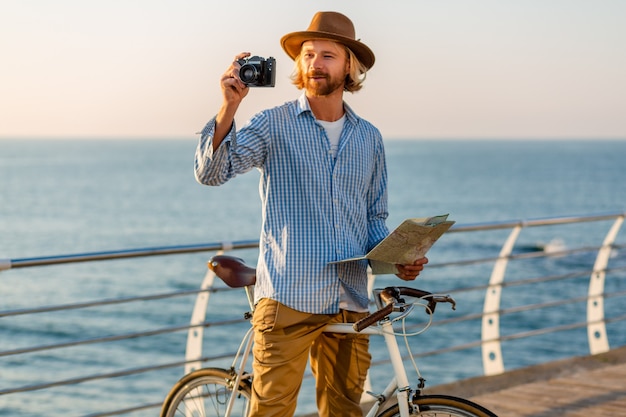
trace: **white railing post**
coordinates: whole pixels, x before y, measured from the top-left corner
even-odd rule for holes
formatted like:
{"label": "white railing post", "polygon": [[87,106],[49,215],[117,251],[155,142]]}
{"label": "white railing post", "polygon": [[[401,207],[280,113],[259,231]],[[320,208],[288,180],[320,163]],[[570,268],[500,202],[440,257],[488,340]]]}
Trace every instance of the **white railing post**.
{"label": "white railing post", "polygon": [[482,326],[481,330],[483,367],[485,375],[492,375],[504,373],[504,367],[500,339],[500,316],[499,312],[502,292],[502,286],[509,257],[516,241],[522,228],[522,224],[518,224],[511,232],[500,252],[499,256],[494,265],[488,287],[486,291],[483,312]]}
{"label": "white railing post", "polygon": [[186,362],[184,370],[184,375],[201,368],[201,361],[199,360],[202,356],[203,334],[204,329],[200,324],[204,322],[206,317],[206,312],[210,295],[209,289],[213,286],[215,275],[208,267],[201,286],[201,292],[197,295],[191,317],[190,322],[190,326],[196,326],[190,328],[188,332],[185,357]]}
{"label": "white railing post", "polygon": [[606,352],[610,349],[606,329],[606,325],[604,319],[604,287],[606,276],[606,270],[612,249],[612,246],[624,220],[623,215],[616,219],[606,236],[601,247],[598,252],[590,279],[589,284],[587,306],[587,330],[590,353],[595,354]]}
{"label": "white railing post", "polygon": [[[213,286],[215,275],[211,269],[207,267],[207,271],[200,287],[202,291],[197,295],[190,321],[190,328],[188,332],[185,357],[186,364],[184,370],[185,375],[193,371],[201,368],[202,364],[199,359],[202,357],[203,335],[204,328],[200,326],[205,320],[210,294],[210,290]],[[223,254],[223,251],[218,251],[217,254]]]}

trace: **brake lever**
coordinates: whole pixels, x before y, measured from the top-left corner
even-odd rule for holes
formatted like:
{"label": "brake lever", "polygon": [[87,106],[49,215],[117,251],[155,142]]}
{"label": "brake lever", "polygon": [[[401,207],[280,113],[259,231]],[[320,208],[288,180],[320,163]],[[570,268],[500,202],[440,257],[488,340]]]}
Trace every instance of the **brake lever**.
{"label": "brake lever", "polygon": [[452,310],[456,310],[456,301],[449,295],[432,295],[432,299],[437,303],[442,302],[446,302],[451,304],[451,308]]}

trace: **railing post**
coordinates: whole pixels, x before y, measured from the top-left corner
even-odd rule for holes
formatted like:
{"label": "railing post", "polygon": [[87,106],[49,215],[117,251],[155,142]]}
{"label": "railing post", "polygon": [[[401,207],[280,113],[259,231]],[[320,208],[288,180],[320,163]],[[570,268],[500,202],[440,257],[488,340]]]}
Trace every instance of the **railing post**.
{"label": "railing post", "polygon": [[500,339],[500,330],[499,314],[502,290],[502,286],[509,257],[523,225],[519,223],[511,232],[500,252],[499,256],[494,265],[488,287],[486,291],[483,311],[482,328],[482,352],[484,375],[491,375],[500,374],[504,372],[504,367]]}
{"label": "railing post", "polygon": [[622,215],[616,219],[606,236],[601,247],[598,252],[590,279],[589,284],[587,306],[587,328],[589,348],[591,355],[606,352],[610,349],[606,329],[606,325],[604,319],[604,287],[606,276],[606,270],[612,249],[612,246],[622,225],[625,217]]}
{"label": "railing post", "polygon": [[[186,362],[184,370],[185,375],[193,371],[202,368],[202,363],[198,360],[202,357],[203,335],[203,327],[199,325],[204,322],[206,318],[206,313],[210,294],[210,290],[213,286],[215,275],[211,269],[207,267],[207,271],[201,285],[201,292],[197,295],[190,321],[190,327],[188,333],[185,358]],[[216,253],[222,255],[223,250]]]}
{"label": "railing post", "polygon": [[201,286],[201,292],[197,295],[190,321],[190,326],[196,326],[189,328],[188,332],[185,358],[186,362],[184,370],[185,375],[193,371],[201,368],[202,364],[198,359],[202,357],[203,333],[204,328],[200,324],[204,322],[206,317],[206,312],[210,295],[209,289],[212,288],[215,276],[213,272],[208,267]]}

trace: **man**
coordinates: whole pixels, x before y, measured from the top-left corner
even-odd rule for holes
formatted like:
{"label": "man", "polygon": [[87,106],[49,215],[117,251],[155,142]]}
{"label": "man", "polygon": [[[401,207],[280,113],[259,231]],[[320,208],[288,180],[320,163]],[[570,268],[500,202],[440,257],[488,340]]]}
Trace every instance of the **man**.
{"label": "man", "polygon": [[[328,335],[321,331],[326,324],[333,322],[353,322],[368,314],[367,262],[330,263],[366,253],[387,235],[387,176],[382,137],[375,127],[359,117],[343,100],[343,91],[357,92],[376,58],[370,48],[356,39],[353,23],[345,16],[335,12],[318,12],[313,18],[307,31],[290,33],[281,38],[282,49],[296,62],[292,82],[305,93],[297,100],[260,112],[237,132],[234,123],[235,112],[250,89],[239,79],[239,60],[251,54],[239,54],[221,79],[223,103],[217,115],[203,129],[195,160],[196,180],[207,185],[220,185],[237,175],[257,167],[261,173],[262,227],[255,293],[256,306],[252,322],[255,330],[253,398],[251,416],[292,416],[295,411],[297,396],[309,354],[316,381],[317,404],[321,416],[362,416],[359,404],[370,359],[367,335]],[[398,276],[405,280],[414,280],[428,260],[423,258],[410,265],[398,265]]]}

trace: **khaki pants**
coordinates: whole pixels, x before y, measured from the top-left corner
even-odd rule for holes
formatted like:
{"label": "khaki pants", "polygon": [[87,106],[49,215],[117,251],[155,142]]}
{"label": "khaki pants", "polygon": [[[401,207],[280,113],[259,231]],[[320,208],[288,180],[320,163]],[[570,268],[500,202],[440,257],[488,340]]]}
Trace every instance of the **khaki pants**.
{"label": "khaki pants", "polygon": [[367,335],[330,334],[321,332],[327,323],[352,322],[368,314],[343,311],[337,314],[324,315],[299,312],[273,300],[263,299],[256,306],[253,319],[254,333],[253,396],[251,404],[251,417],[285,417],[294,415],[299,390],[309,355],[311,360],[311,367],[316,379],[316,395],[318,409],[321,417],[362,417],[362,412],[359,404],[366,376],[371,360],[368,350],[369,340]]}

